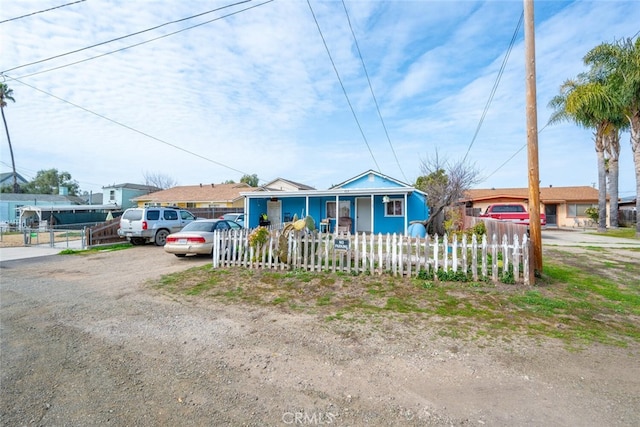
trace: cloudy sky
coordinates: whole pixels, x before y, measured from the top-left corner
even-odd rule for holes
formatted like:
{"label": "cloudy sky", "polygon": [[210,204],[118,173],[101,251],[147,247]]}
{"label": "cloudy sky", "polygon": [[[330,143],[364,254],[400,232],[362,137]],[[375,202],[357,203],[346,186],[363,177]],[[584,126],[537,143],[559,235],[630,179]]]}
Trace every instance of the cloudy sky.
{"label": "cloudy sky", "polygon": [[[84,191],[101,192],[104,185],[144,182],[144,174],[165,174],[182,185],[238,180],[245,174],[258,174],[261,184],[280,177],[324,189],[371,169],[412,184],[421,173],[421,162],[435,154],[453,161],[466,157],[484,176],[478,188],[527,186],[527,168],[523,24],[518,26],[523,8],[523,0],[483,1],[274,0],[270,1],[87,0],[56,8],[74,0],[3,1],[0,14],[0,69],[16,100],[5,109],[18,172],[30,180],[41,170],[53,168],[70,173]],[[598,44],[636,36],[640,28],[640,1],[535,1],[535,15],[540,177],[542,186],[592,185],[598,180],[591,132],[569,123],[546,126],[551,110],[546,106],[564,80],[584,71],[583,55]],[[623,134],[620,175],[621,197],[634,195],[635,181],[628,134]],[[12,170],[8,144],[2,135],[0,168],[4,173]]]}

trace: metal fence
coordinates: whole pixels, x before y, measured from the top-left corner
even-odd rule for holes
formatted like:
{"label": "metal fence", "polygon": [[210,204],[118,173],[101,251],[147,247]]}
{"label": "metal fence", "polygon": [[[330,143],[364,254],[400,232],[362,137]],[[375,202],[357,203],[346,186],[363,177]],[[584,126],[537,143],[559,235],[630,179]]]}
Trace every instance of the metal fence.
{"label": "metal fence", "polygon": [[25,246],[32,246],[45,245],[50,247],[63,248],[72,248],[83,249],[87,247],[85,236],[85,229],[77,230],[73,230],[58,228],[51,228],[46,230],[41,228],[30,228],[24,227],[17,233],[13,232],[12,235],[20,234],[21,238],[21,243]]}

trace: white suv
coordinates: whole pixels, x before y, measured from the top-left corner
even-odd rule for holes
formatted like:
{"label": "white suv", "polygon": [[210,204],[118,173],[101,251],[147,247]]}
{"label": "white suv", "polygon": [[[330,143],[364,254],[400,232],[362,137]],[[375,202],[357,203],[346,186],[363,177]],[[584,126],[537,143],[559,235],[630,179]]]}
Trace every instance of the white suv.
{"label": "white suv", "polygon": [[172,207],[146,207],[144,208],[130,208],[126,210],[121,217],[118,231],[118,235],[125,238],[135,245],[140,245],[148,242],[152,242],[159,246],[164,246],[168,235],[179,231],[187,224],[197,219],[190,211]]}

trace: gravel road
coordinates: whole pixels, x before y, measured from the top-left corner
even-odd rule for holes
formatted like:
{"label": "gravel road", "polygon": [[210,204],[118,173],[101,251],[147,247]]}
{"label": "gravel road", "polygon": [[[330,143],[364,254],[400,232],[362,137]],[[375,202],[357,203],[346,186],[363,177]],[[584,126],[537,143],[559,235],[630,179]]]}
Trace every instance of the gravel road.
{"label": "gravel road", "polygon": [[436,335],[429,320],[417,325],[390,318],[377,325],[328,322],[311,314],[285,314],[274,308],[228,305],[203,299],[173,298],[160,294],[147,284],[148,279],[210,262],[202,258],[178,259],[153,246],[82,256],[59,256],[0,262],[1,378],[0,425],[74,426],[97,425],[132,426],[265,426],[310,425],[371,426],[480,425],[628,426],[640,424],[640,347],[619,348],[594,345],[580,351],[567,351],[560,342],[523,339],[468,341]]}

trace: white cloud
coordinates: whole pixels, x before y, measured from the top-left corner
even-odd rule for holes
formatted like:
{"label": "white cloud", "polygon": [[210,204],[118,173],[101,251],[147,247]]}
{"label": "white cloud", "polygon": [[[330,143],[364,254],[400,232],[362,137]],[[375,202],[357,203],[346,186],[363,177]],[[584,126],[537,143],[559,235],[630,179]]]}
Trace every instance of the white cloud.
{"label": "white cloud", "polygon": [[[181,29],[258,3],[248,3],[72,55],[5,73],[17,101],[6,109],[18,170],[26,176],[53,167],[70,172],[84,190],[100,191],[100,187],[118,182],[141,182],[144,171],[165,173],[184,185],[241,178],[242,173],[257,173],[264,182],[280,176],[324,189],[379,164],[383,173],[412,181],[420,172],[420,160],[436,148],[453,158],[464,156],[469,147],[522,9],[522,2],[368,1],[346,2],[349,16],[402,171],[398,167],[377,114],[341,2],[310,1],[322,33],[368,142],[363,140],[306,2],[275,1],[202,26],[104,57],[29,77],[23,76],[104,53]],[[0,24],[0,70],[6,70],[229,4],[219,1],[136,1],[90,1]],[[636,34],[640,3],[632,1],[586,2],[536,2],[536,41],[538,80],[539,128],[543,127],[550,113],[546,106],[562,82],[583,70],[582,55],[599,43]],[[521,30],[485,120],[468,156],[489,175],[526,143],[525,139],[523,43]],[[539,138],[542,185],[590,184],[595,178],[595,159],[588,132],[566,123],[544,129]],[[484,181],[483,186],[527,185],[525,149]],[[51,7],[50,1],[3,2],[0,20]],[[621,191],[632,190],[635,186],[628,139],[625,135],[621,167]],[[12,77],[163,141],[158,141],[72,106],[15,81]],[[2,143],[2,169],[11,162]]]}

